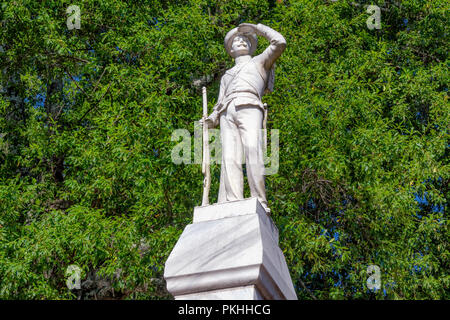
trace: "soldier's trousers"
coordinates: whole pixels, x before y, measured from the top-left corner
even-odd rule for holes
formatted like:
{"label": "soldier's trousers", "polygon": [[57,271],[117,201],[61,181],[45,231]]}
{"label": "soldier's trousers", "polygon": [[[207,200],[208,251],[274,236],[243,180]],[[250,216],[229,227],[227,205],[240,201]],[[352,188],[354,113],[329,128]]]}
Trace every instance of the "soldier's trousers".
{"label": "soldier's trousers", "polygon": [[220,184],[218,199],[218,203],[229,201],[244,199],[244,182],[242,166],[244,158],[250,191],[252,197],[257,197],[263,206],[267,209],[267,201],[265,191],[263,148],[263,137],[262,126],[264,113],[262,109],[256,105],[248,105],[236,107],[232,100],[226,110],[221,113],[220,118],[220,131],[222,150],[222,158]]}

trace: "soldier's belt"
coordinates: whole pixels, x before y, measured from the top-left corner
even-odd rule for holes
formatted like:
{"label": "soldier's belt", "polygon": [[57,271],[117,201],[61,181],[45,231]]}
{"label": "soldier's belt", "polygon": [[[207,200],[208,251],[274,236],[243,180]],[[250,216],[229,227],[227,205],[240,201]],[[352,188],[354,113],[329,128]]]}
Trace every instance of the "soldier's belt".
{"label": "soldier's belt", "polygon": [[255,93],[247,91],[234,91],[226,95],[225,100],[227,101],[231,100],[235,98],[248,98],[255,99],[259,101],[261,101],[260,100],[259,96]]}
{"label": "soldier's belt", "polygon": [[223,107],[220,111],[220,112],[226,110],[229,104],[233,101],[235,105],[235,106],[250,105],[254,105],[261,108],[264,111],[264,107],[261,101],[256,95],[250,94],[244,95],[240,94],[236,94],[226,98]]}

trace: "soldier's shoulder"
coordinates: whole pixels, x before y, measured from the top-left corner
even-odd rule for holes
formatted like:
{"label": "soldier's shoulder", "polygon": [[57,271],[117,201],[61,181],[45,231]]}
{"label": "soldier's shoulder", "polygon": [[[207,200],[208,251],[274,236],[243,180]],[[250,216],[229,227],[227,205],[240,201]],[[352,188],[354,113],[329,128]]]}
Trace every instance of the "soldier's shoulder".
{"label": "soldier's shoulder", "polygon": [[229,74],[228,75],[233,73],[237,68],[238,67],[234,66],[226,70],[224,75],[225,75]]}
{"label": "soldier's shoulder", "polygon": [[228,78],[233,76],[234,72],[234,68],[235,67],[231,68],[225,71],[226,72],[222,75],[221,80],[222,81],[226,81]]}

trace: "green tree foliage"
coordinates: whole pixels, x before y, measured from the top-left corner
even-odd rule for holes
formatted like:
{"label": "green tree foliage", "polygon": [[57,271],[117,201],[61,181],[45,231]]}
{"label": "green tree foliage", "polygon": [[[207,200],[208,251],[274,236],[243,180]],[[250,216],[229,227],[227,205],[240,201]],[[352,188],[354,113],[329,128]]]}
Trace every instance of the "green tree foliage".
{"label": "green tree foliage", "polygon": [[[226,32],[242,22],[263,23],[283,33],[289,45],[277,64],[275,91],[263,99],[269,104],[269,128],[280,129],[280,172],[267,177],[267,190],[273,217],[280,230],[280,240],[299,299],[447,299],[450,282],[448,209],[450,169],[449,165],[448,40],[449,5],[447,0],[363,1],[289,0],[279,1],[247,0],[123,1],[119,0],[47,1],[17,0],[1,3],[0,54],[0,282],[0,299],[62,299],[87,298],[83,292],[67,289],[65,271],[70,264],[79,265],[83,282],[93,272],[110,281],[115,298],[169,298],[162,281],[164,263],[186,224],[191,223],[193,207],[201,203],[202,182],[201,165],[173,164],[171,133],[180,127],[193,133],[194,123],[202,115],[200,84],[208,87],[210,109],[217,99],[219,79],[233,63],[222,46]],[[366,288],[368,265],[380,266],[382,287],[374,293]],[[366,4],[378,4],[381,9],[381,29],[368,30]],[[66,8],[75,3],[81,10],[81,29],[68,30]],[[216,200],[219,172],[218,166],[213,168],[212,201]],[[268,44],[261,39],[258,53]]]}

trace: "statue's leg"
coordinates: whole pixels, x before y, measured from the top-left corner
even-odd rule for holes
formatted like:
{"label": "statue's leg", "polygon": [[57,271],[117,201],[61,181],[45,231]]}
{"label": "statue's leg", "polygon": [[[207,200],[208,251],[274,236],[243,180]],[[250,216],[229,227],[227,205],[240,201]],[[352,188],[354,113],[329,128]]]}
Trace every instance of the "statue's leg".
{"label": "statue's leg", "polygon": [[237,127],[233,118],[235,112],[233,102],[228,106],[227,110],[222,113],[220,117],[221,142],[222,148],[222,155],[221,174],[218,201],[219,203],[229,201],[239,200],[243,199],[243,175],[242,168],[243,150],[241,141]]}
{"label": "statue's leg", "polygon": [[263,110],[257,106],[250,105],[246,106],[241,106],[237,108],[237,122],[244,149],[245,159],[247,172],[247,176],[252,197],[257,197],[263,206],[267,209],[268,207],[265,190],[265,185],[263,153],[263,134],[262,130]]}

